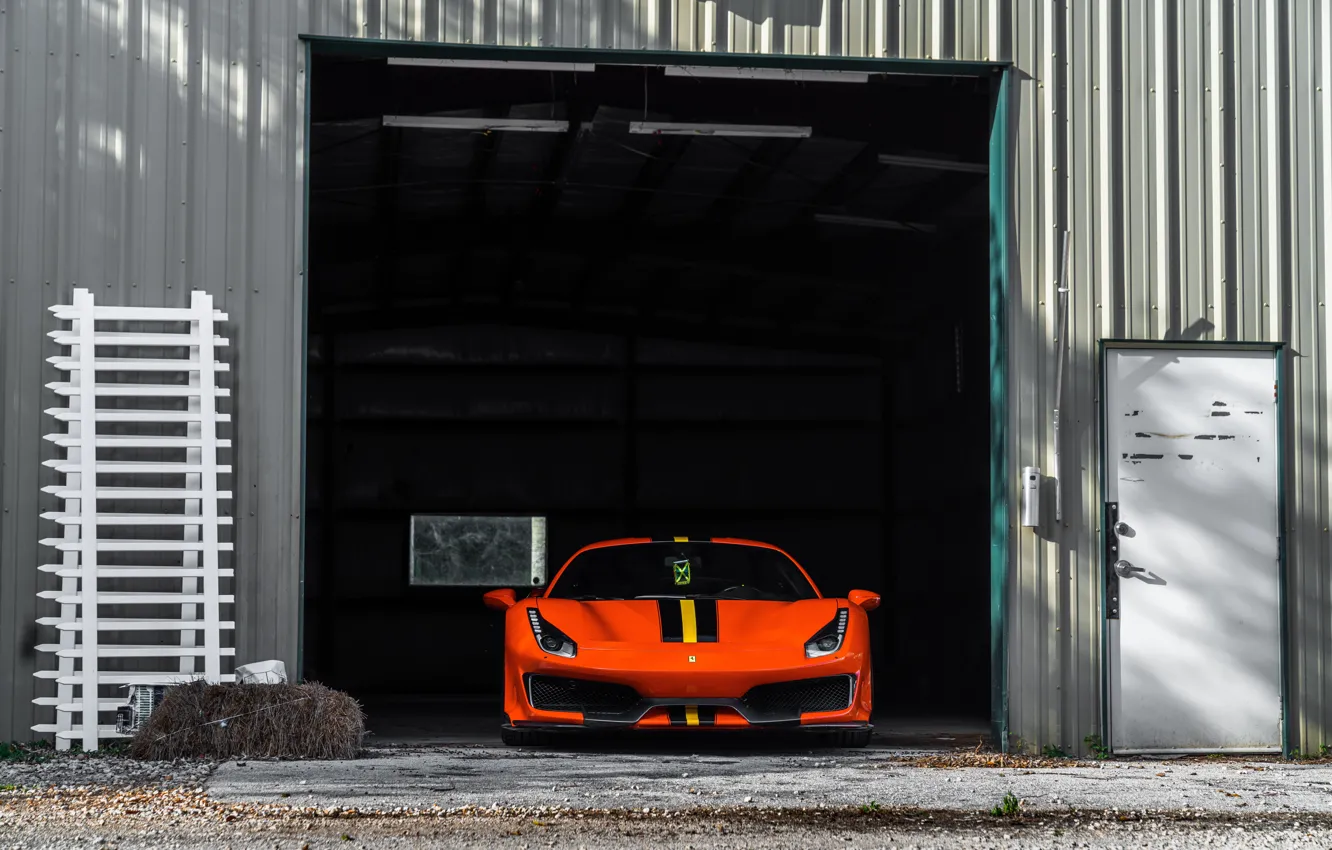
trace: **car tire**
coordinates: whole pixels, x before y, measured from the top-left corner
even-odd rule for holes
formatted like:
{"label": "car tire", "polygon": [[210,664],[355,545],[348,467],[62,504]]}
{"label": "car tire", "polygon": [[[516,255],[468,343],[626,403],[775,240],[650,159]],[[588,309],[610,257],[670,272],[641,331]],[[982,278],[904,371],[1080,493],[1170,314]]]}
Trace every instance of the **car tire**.
{"label": "car tire", "polygon": [[501,742],[507,746],[541,746],[544,742],[543,736],[536,730],[501,727]]}
{"label": "car tire", "polygon": [[871,740],[872,730],[868,729],[853,729],[851,730],[840,730],[826,734],[825,742],[827,746],[843,748],[865,748]]}

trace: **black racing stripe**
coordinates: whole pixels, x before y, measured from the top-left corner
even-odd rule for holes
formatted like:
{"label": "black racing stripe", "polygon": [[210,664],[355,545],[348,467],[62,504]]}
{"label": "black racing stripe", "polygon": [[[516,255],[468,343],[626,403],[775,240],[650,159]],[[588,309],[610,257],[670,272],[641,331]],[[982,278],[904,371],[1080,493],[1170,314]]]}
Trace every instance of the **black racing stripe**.
{"label": "black racing stripe", "polygon": [[658,603],[662,638],[662,642],[683,642],[683,626],[680,602],[674,599],[660,599]]}
{"label": "black racing stripe", "polygon": [[684,705],[668,707],[668,714],[671,726],[687,726],[686,709]]}
{"label": "black racing stripe", "polygon": [[700,726],[710,726],[715,724],[717,710],[715,706],[700,706],[697,708],[699,723]]}
{"label": "black racing stripe", "polygon": [[697,642],[717,642],[718,638],[717,601],[709,599],[700,599],[695,601],[695,609],[697,636]]}

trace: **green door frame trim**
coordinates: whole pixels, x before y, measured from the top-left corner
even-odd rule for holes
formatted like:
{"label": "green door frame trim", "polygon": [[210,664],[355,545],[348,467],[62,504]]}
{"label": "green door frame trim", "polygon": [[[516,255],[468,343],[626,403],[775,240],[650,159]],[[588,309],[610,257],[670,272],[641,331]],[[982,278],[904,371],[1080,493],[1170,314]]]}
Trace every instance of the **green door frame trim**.
{"label": "green door frame trim", "polygon": [[993,95],[993,113],[989,146],[990,262],[990,428],[991,570],[991,736],[1000,752],[1009,752],[1008,721],[1008,577],[1012,554],[1010,506],[1014,488],[1009,476],[1008,339],[1012,253],[1016,238],[1012,215],[1013,132],[1010,119],[1015,100],[1013,96],[1013,70],[1010,66],[999,75]]}
{"label": "green door frame trim", "polygon": [[1110,674],[1108,628],[1104,627],[1109,565],[1104,557],[1107,528],[1107,481],[1109,466],[1106,454],[1108,443],[1105,426],[1106,372],[1108,351],[1115,349],[1200,350],[1223,351],[1261,351],[1274,353],[1277,416],[1278,526],[1280,533],[1278,549],[1278,605],[1280,652],[1279,689],[1281,704],[1281,755],[1288,759],[1291,753],[1290,718],[1291,701],[1289,664],[1290,632],[1288,603],[1287,508],[1287,456],[1286,373],[1289,366],[1286,342],[1208,340],[1143,340],[1108,338],[1098,341],[1098,397],[1102,402],[1098,420],[1100,473],[1099,489],[1099,549],[1101,564],[1100,596],[1102,625],[1101,634],[1101,713],[1099,728],[1103,746],[1111,749],[1110,712]]}
{"label": "green door frame trim", "polygon": [[[996,747],[1008,751],[1007,629],[1008,579],[1011,556],[1010,503],[1013,491],[1008,474],[1008,329],[1011,262],[1016,237],[1012,215],[1013,129],[1013,65],[1005,62],[991,62],[666,51],[510,47],[301,35],[306,57],[304,135],[304,237],[302,247],[303,269],[308,269],[310,135],[309,128],[314,54],[375,58],[441,58],[492,61],[534,61],[644,66],[685,65],[973,77],[992,81],[992,116],[989,146],[990,264],[989,286],[990,444],[990,518],[991,732]],[[300,634],[296,667],[304,675],[306,479],[309,273],[304,275],[305,334],[301,395]]]}

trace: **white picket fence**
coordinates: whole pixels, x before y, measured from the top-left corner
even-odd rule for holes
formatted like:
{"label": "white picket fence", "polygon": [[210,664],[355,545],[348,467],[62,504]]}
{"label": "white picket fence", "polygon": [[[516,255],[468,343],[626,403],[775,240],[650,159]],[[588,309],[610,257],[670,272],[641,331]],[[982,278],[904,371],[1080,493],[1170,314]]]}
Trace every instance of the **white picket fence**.
{"label": "white picket fence", "polygon": [[[218,487],[218,477],[232,472],[218,462],[218,450],[231,444],[217,436],[217,425],[230,417],[217,412],[217,399],[230,393],[217,385],[216,374],[229,368],[214,355],[228,340],[214,334],[217,324],[226,320],[207,293],[193,291],[189,308],[97,307],[89,290],[75,289],[71,303],[50,308],[71,326],[49,335],[69,352],[48,359],[66,378],[48,385],[67,405],[46,411],[67,429],[45,437],[63,449],[66,457],[45,462],[63,477],[63,483],[43,489],[63,501],[63,509],[42,515],[60,526],[62,535],[40,541],[58,554],[39,569],[60,578],[60,589],[37,594],[59,606],[58,616],[40,618],[37,623],[58,629],[59,643],[39,645],[36,650],[56,656],[56,669],[36,672],[38,678],[55,679],[57,695],[34,701],[55,708],[55,722],[33,726],[34,731],[55,735],[57,747],[66,750],[77,740],[85,750],[96,750],[100,740],[119,736],[114,725],[98,718],[123,702],[123,684],[170,684],[201,678],[211,682],[234,681],[222,672],[222,658],[235,654],[221,639],[235,624],[221,620],[221,606],[235,600],[221,594],[220,579],[234,574],[220,566],[220,554],[233,548],[219,539],[219,529],[233,522],[218,509],[233,494]],[[188,351],[187,357],[101,357],[97,350]],[[153,331],[123,330],[124,323],[157,328]],[[158,659],[154,662],[114,662],[106,659]],[[108,502],[130,508],[101,509]],[[177,616],[160,617],[162,606]]]}

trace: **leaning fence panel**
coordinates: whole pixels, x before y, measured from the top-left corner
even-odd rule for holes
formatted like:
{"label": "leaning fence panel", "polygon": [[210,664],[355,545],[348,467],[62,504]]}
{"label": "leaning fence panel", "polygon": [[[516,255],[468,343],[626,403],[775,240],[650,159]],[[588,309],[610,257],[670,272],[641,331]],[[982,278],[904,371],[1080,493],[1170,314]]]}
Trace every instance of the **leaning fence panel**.
{"label": "leaning fence panel", "polygon": [[101,740],[125,735],[115,724],[102,721],[126,702],[126,685],[168,685],[198,679],[213,683],[235,681],[223,661],[235,654],[222,638],[235,624],[222,619],[222,608],[235,602],[221,584],[235,572],[221,567],[221,554],[233,550],[221,531],[233,523],[225,508],[233,495],[218,483],[232,468],[218,463],[218,451],[232,445],[217,432],[230,416],[217,410],[217,400],[230,394],[216,380],[229,367],[215,356],[229,341],[214,332],[227,318],[204,292],[193,292],[188,308],[148,308],[97,306],[89,290],[75,289],[71,303],[50,308],[69,328],[51,332],[55,344],[68,350],[48,359],[64,378],[48,386],[64,404],[46,411],[64,430],[46,435],[65,455],[46,462],[61,482],[43,489],[62,502],[60,509],[42,515],[56,524],[60,534],[40,541],[56,555],[38,570],[56,575],[60,587],[37,594],[55,604],[56,614],[38,619],[39,625],[53,627],[60,641],[35,647],[55,658],[54,668],[37,671],[38,678],[55,680],[57,694],[34,702],[55,709],[53,722],[37,724],[33,731],[55,735],[57,747],[66,750],[76,741],[86,750],[97,749]]}

